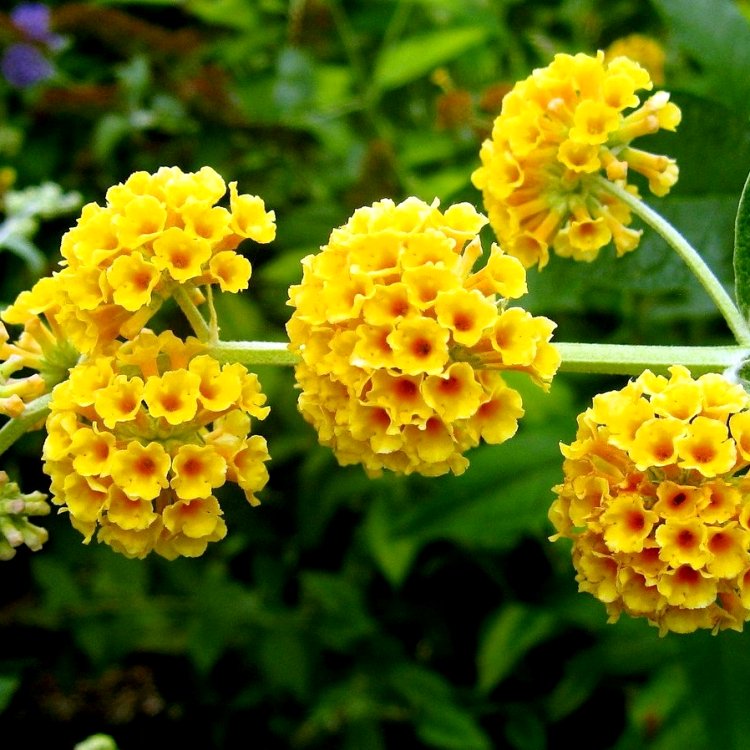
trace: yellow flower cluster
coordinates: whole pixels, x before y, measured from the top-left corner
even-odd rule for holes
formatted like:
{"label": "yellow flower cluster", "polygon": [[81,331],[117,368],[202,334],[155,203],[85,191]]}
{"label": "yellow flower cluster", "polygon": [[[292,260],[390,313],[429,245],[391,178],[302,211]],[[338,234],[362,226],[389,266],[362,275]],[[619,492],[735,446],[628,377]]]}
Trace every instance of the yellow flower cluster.
{"label": "yellow flower cluster", "polygon": [[180,284],[196,295],[198,285],[217,284],[222,291],[236,292],[246,288],[251,274],[251,263],[236,250],[246,237],[264,244],[275,238],[275,213],[266,211],[261,197],[238,193],[236,182],[229,182],[229,208],[216,205],[228,189],[220,175],[207,166],[194,173],[185,173],[177,167],[163,167],[153,174],[138,172],[106,192],[107,205],[86,204],[76,225],[62,237],[62,269],[24,293],[2,314],[5,322],[23,324],[41,313],[53,319],[79,351],[89,353],[119,336],[132,339]]}
{"label": "yellow flower cluster", "polygon": [[535,70],[530,77],[516,84],[503,100],[502,110],[480,152],[481,165],[472,175],[473,184],[481,190],[490,221],[505,251],[521,260],[527,268],[535,264],[541,268],[548,262],[550,245],[558,255],[591,262],[603,247],[613,241],[618,256],[636,248],[640,240],[640,233],[628,227],[631,221],[630,209],[601,185],[602,175],[637,195],[636,187],[627,183],[629,169],[646,176],[650,191],[662,197],[679,178],[675,160],[634,148],[630,143],[636,138],[662,129],[675,130],[682,114],[666,92],[657,92],[642,103],[636,91],[652,88],[652,82],[645,68],[623,56],[605,63],[603,51],[594,56],[558,54],[549,66]]}
{"label": "yellow flower cluster", "polygon": [[654,38],[638,33],[632,33],[614,40],[605,50],[605,61],[608,62],[618,57],[627,57],[639,64],[647,70],[653,83],[657,86],[663,85],[665,81],[665,73],[666,53],[664,47]]}
{"label": "yellow flower cluster", "polygon": [[647,371],[622,389],[594,396],[592,406],[580,416],[576,441],[564,447],[564,482],[555,488],[558,495],[549,513],[557,533],[553,538],[566,537],[573,540],[572,555],[580,590],[589,592],[605,603],[612,622],[622,613],[646,618],[662,632],[691,632],[700,628],[741,630],[750,613],[750,480],[744,471],[750,463],[750,398],[743,388],[714,373],[693,379],[685,367],[673,366],[668,378]]}
{"label": "yellow flower cluster", "polygon": [[493,245],[487,262],[477,271],[471,270],[482,253],[478,232],[487,220],[466,203],[451,206],[441,213],[436,200],[432,205],[411,197],[398,205],[387,199],[357,210],[344,226],[335,229],[319,253],[304,258],[302,283],[291,287],[289,304],[295,309],[287,325],[291,349],[302,357],[295,369],[301,414],[316,428],[321,443],[331,446],[341,464],[362,463],[368,474],[377,476],[383,469],[428,475],[463,472],[469,463],[462,454],[481,440],[499,444],[513,435],[523,411],[520,394],[505,383],[500,370],[527,372],[538,384],[547,387],[559,365],[559,354],[550,341],[554,323],[507,304],[526,293],[525,272],[520,262]]}
{"label": "yellow flower cluster", "polygon": [[218,500],[212,492],[229,481],[240,485],[251,505],[259,504],[255,496],[269,478],[264,464],[269,458],[264,437],[250,434],[252,418],[264,419],[268,410],[256,376],[237,363],[220,365],[195,338],[183,341],[167,331],[158,335],[146,330],[134,339],[83,361],[71,370],[69,379],[54,388],[43,453],[45,471],[51,478],[52,501],[68,512],[72,523],[89,541],[95,536],[128,557],[142,558],[152,550],[165,557],[202,555],[209,543],[223,538],[226,530]]}

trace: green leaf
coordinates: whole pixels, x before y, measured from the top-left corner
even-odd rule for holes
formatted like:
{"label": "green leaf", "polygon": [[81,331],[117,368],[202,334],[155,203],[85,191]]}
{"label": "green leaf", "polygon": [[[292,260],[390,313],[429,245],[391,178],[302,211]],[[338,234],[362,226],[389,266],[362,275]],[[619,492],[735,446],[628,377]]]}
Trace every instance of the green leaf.
{"label": "green leaf", "polygon": [[25,262],[29,269],[36,273],[41,273],[46,263],[46,257],[31,241],[21,235],[11,235],[4,240],[1,247],[5,248],[12,252]]}
{"label": "green leaf", "polygon": [[352,81],[353,77],[350,69],[342,65],[326,65],[318,63],[315,68],[315,106],[321,113],[331,110],[336,111],[348,105],[352,98]]}
{"label": "green leaf", "polygon": [[738,8],[736,3],[729,0],[654,0],[655,5],[680,46],[700,65],[705,75],[701,88],[703,93],[747,113],[750,107],[750,78],[747,74],[750,64],[750,25]]}
{"label": "green leaf", "polygon": [[188,0],[184,5],[184,9],[205,23],[218,25],[234,29],[250,30],[258,25],[258,14],[252,3],[248,3],[244,0]]}
{"label": "green leaf", "polygon": [[403,583],[420,548],[420,542],[413,538],[399,537],[397,527],[397,510],[385,493],[373,499],[364,524],[364,532],[370,551],[383,574],[391,584],[396,587]]}
{"label": "green leaf", "polygon": [[410,37],[385,49],[376,62],[373,83],[378,92],[393,89],[415,80],[429,73],[435,68],[461,55],[485,41],[490,32],[489,27],[479,26],[471,26],[450,30],[439,30]]}
{"label": "green leaf", "polygon": [[[564,312],[579,311],[590,315],[594,311],[619,313],[631,299],[647,300],[650,323],[656,324],[682,317],[705,321],[709,316],[718,317],[715,305],[685,264],[660,236],[646,227],[639,248],[618,259],[610,248],[604,248],[601,255],[595,262],[596,272],[586,265],[554,256],[545,272],[530,278],[530,295],[525,299],[528,308],[556,319]],[[733,224],[735,219],[736,197],[732,195],[699,195],[669,197],[657,203],[653,200],[647,201],[695,246],[719,280],[728,288],[732,285],[731,257]],[[642,343],[664,343],[658,337]],[[657,336],[658,329],[653,327],[647,332]]]}
{"label": "green leaf", "polygon": [[506,738],[512,747],[521,750],[544,750],[548,747],[545,729],[543,723],[534,706],[523,703],[522,704],[508,705],[506,710],[508,715],[505,721],[504,732]]}
{"label": "green leaf", "polygon": [[465,166],[442,168],[430,174],[412,178],[412,182],[415,192],[431,200],[436,197],[446,204],[450,199],[470,184],[470,173]]}
{"label": "green leaf", "polygon": [[281,113],[286,116],[302,114],[311,109],[315,88],[315,62],[311,55],[295,47],[287,47],[279,52],[277,63],[278,67],[278,73],[273,92],[274,102]]}
{"label": "green leaf", "polygon": [[494,687],[510,674],[513,668],[528,651],[551,635],[555,629],[555,619],[551,612],[534,609],[519,603],[513,603],[504,607],[493,616],[480,641],[477,657],[478,687],[484,693],[490,692]]}
{"label": "green leaf", "polygon": [[142,5],[146,6],[150,5],[157,6],[177,6],[182,4],[184,0],[92,0],[92,4],[105,6],[128,5]]}
{"label": "green leaf", "polygon": [[[398,157],[401,164],[405,167],[415,169],[429,165],[440,164],[454,158],[463,151],[471,160],[475,159],[475,144],[471,143],[470,148],[456,139],[452,133],[444,132],[435,132],[430,134],[430,138],[426,138],[422,130],[401,133],[397,146],[399,151]],[[464,169],[467,179],[471,178],[465,162]]]}
{"label": "green leaf", "polygon": [[441,705],[451,700],[452,689],[449,683],[439,674],[419,665],[408,662],[399,662],[390,669],[388,676],[389,682],[394,690],[416,708],[422,709],[431,705]]}
{"label": "green leaf", "polygon": [[131,125],[127,117],[120,114],[112,113],[108,113],[100,119],[93,133],[92,150],[98,161],[104,162],[112,153],[122,140],[126,138],[131,129]]}
{"label": "green leaf", "polygon": [[473,717],[466,711],[453,704],[440,704],[418,716],[415,723],[416,732],[422,741],[433,747],[449,750],[490,750],[491,744],[487,736],[478,725]]}
{"label": "green leaf", "polygon": [[353,583],[337,575],[316,571],[306,571],[301,575],[300,582],[302,587],[304,605],[317,627],[320,639],[332,649],[344,650],[359,639],[372,634],[376,629],[376,625],[366,611],[361,590]]}
{"label": "green leaf", "polygon": [[647,681],[634,691],[628,704],[628,719],[625,731],[613,750],[641,750],[644,736],[649,736],[649,748],[664,750],[686,747],[707,747],[713,744],[708,742],[700,713],[692,710],[683,710],[693,702],[682,664],[669,664],[663,667],[653,667]]}
{"label": "green leaf", "polygon": [[386,746],[381,728],[380,723],[370,719],[363,719],[350,722],[346,727],[342,750],[386,750]]}
{"label": "green leaf", "polygon": [[438,539],[452,540],[473,549],[507,550],[513,547],[522,536],[529,535],[540,537],[550,532],[547,511],[552,499],[551,487],[560,479],[561,461],[558,444],[561,434],[559,422],[555,422],[527,431],[521,431],[511,440],[500,446],[487,446],[476,449],[470,456],[471,469],[461,477],[447,477],[442,480],[440,493],[414,505],[413,509],[402,514],[398,528],[401,538],[415,538],[424,543]]}
{"label": "green leaf", "polygon": [[358,724],[372,725],[385,712],[379,698],[372,693],[372,683],[366,679],[361,679],[362,675],[355,674],[348,679],[323,689],[311,709],[309,714],[294,736],[299,747],[313,746],[313,739],[327,736],[348,726]]}
{"label": "green leaf", "polygon": [[550,695],[547,704],[547,713],[551,721],[559,721],[568,716],[585,704],[590,698],[597,686],[601,676],[594,658],[595,654],[585,653],[581,659],[573,658],[566,668],[565,676],[559,681]]}
{"label": "green leaf", "polygon": [[669,196],[663,199],[655,197],[644,186],[642,193],[656,210],[673,196],[730,194],[735,197],[743,185],[750,166],[750,124],[746,115],[740,114],[728,107],[702,96],[680,91],[674,93],[670,99],[681,109],[682,119],[676,132],[664,131],[638,139],[638,147],[653,153],[668,155],[677,161],[679,168],[679,179]]}
{"label": "green leaf", "polygon": [[695,633],[687,643],[684,639],[679,642],[681,661],[687,673],[689,699],[683,705],[701,716],[710,737],[712,747],[720,747],[724,750],[747,750],[747,740],[750,735],[750,714],[747,710],[747,696],[750,689],[750,644],[747,632],[740,634],[727,631],[717,637],[705,632]]}
{"label": "green leaf", "polygon": [[310,655],[298,633],[288,630],[281,630],[271,629],[260,640],[259,660],[264,674],[271,686],[283,689],[289,692],[298,699],[302,699],[308,694],[311,680]]}
{"label": "green leaf", "polygon": [[735,292],[738,305],[743,316],[747,319],[750,314],[750,175],[749,175],[740,199],[735,224],[735,239],[733,260],[735,277]]}
{"label": "green leaf", "polygon": [[85,596],[78,581],[70,569],[61,565],[55,560],[50,557],[35,557],[32,561],[32,567],[35,581],[44,593],[44,607],[39,610],[52,621],[74,609],[85,600]]}
{"label": "green leaf", "polygon": [[14,694],[21,683],[20,677],[14,675],[0,674],[0,713],[2,713],[9,704]]}
{"label": "green leaf", "polygon": [[187,639],[185,646],[196,669],[201,673],[206,674],[235,640],[246,637],[258,616],[261,607],[256,594],[229,577],[225,568],[217,565],[205,568],[200,574],[193,573],[192,588],[193,599],[201,604],[183,626]]}
{"label": "green leaf", "polygon": [[72,750],[118,750],[115,741],[111,736],[100,733],[97,733],[76,744]]}
{"label": "green leaf", "polygon": [[414,724],[418,736],[428,745],[449,750],[489,750],[490,746],[488,739],[469,712],[455,703],[453,687],[440,675],[416,664],[402,662],[393,667],[389,676],[389,681],[396,692],[403,696],[415,710]]}

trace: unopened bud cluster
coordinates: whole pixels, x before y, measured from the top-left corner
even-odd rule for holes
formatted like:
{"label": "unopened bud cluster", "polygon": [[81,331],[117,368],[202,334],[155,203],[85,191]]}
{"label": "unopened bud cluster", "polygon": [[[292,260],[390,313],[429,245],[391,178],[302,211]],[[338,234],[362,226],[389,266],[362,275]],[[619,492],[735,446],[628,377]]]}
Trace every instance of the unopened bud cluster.
{"label": "unopened bud cluster", "polygon": [[23,545],[37,552],[48,539],[48,531],[32,523],[30,517],[46,515],[50,513],[50,507],[44,494],[40,492],[22,493],[17,483],[10,481],[6,472],[0,471],[0,560],[9,560],[15,556],[17,548]]}

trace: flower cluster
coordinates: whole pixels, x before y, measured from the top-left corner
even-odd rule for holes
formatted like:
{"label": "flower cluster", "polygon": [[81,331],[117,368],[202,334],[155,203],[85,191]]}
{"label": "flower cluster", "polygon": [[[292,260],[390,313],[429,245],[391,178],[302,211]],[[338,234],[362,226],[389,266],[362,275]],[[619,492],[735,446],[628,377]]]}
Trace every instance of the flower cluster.
{"label": "flower cluster", "polygon": [[80,354],[67,340],[63,331],[52,328],[38,316],[32,314],[27,317],[23,330],[17,339],[11,341],[7,328],[0,322],[0,414],[11,417],[20,417],[27,403],[47,392],[66,377],[69,368],[75,365]]}
{"label": "flower cluster", "polygon": [[18,4],[9,15],[11,25],[22,40],[9,45],[0,59],[0,71],[7,82],[12,86],[18,88],[27,88],[38,82],[48,79],[54,74],[54,68],[48,54],[56,52],[64,45],[64,39],[50,30],[50,8],[42,3],[31,2]]}
{"label": "flower cluster", "polygon": [[523,411],[520,394],[501,377],[502,369],[525,372],[546,388],[559,366],[559,355],[550,341],[554,323],[507,304],[526,293],[525,272],[520,262],[493,245],[488,260],[478,271],[471,270],[482,253],[478,232],[487,220],[467,204],[452,205],[442,213],[437,205],[410,198],[397,205],[387,199],[357,210],[345,225],[334,230],[321,252],[303,258],[303,281],[291,287],[289,304],[295,309],[287,326],[291,350],[302,357],[295,369],[301,415],[316,428],[321,442],[332,448],[341,464],[361,463],[370,476],[385,470],[430,475],[464,472],[468,462],[463,453],[483,440],[499,444],[513,435]]}
{"label": "flower cluster", "polygon": [[[17,417],[22,413],[27,403],[47,391],[44,380],[38,371],[41,365],[43,354],[40,342],[25,331],[21,343],[9,343],[10,339],[6,328],[0,322],[0,414],[11,417]],[[21,377],[13,377],[20,371],[30,367],[38,372]]]}
{"label": "flower cluster", "polygon": [[166,558],[202,555],[208,543],[222,539],[227,530],[214,491],[229,481],[239,485],[252,505],[259,503],[255,496],[269,478],[264,464],[269,458],[264,437],[250,434],[251,418],[264,419],[268,411],[256,376],[237,363],[223,365],[204,352],[205,348],[197,339],[180,340],[169,331],[157,335],[145,329],[138,337],[79,363],[53,391],[43,452],[45,470],[51,478],[52,501],[68,512],[72,523],[89,541],[95,536],[128,557],[145,557],[152,549]]}
{"label": "flower cluster", "polygon": [[630,143],[638,137],[663,129],[674,130],[680,122],[680,111],[664,91],[657,92],[642,103],[636,91],[653,88],[647,70],[624,56],[605,62],[603,51],[594,56],[558,54],[549,66],[535,70],[530,77],[516,84],[503,100],[502,111],[494,122],[491,137],[483,143],[480,154],[482,164],[472,175],[473,184],[481,190],[491,224],[506,252],[522,260],[526,268],[536,264],[541,268],[548,262],[550,245],[558,255],[585,261],[594,260],[601,248],[613,241],[618,256],[636,248],[641,234],[629,227],[631,216],[629,208],[607,190],[604,177],[637,195],[636,187],[627,183],[629,169],[646,176],[650,191],[662,197],[678,179],[678,167],[673,159],[634,148]]}
{"label": "flower cluster", "polygon": [[638,33],[632,33],[616,39],[605,49],[605,63],[619,57],[626,57],[639,64],[646,69],[654,85],[660,86],[664,84],[665,76],[666,51],[660,42],[654,38]]}
{"label": "flower cluster", "polygon": [[33,551],[38,551],[47,540],[48,536],[47,531],[31,522],[30,517],[48,515],[51,509],[44,494],[40,492],[22,494],[16,482],[9,481],[8,475],[0,470],[0,560],[9,560],[15,556],[17,547],[24,545]]}
{"label": "flower cluster", "polygon": [[690,632],[700,628],[741,630],[750,613],[750,481],[744,471],[750,463],[750,397],[742,387],[717,374],[706,374],[694,380],[683,366],[673,366],[669,378],[647,371],[622,389],[594,396],[592,406],[580,416],[576,441],[564,447],[564,482],[555,488],[557,495],[549,516],[558,533],[553,538],[566,537],[573,540],[572,556],[580,588],[603,601],[613,622],[622,612],[646,618],[661,631]]}
{"label": "flower cluster", "polygon": [[2,316],[6,322],[23,324],[40,313],[55,321],[79,351],[89,354],[118,337],[133,338],[167,298],[180,288],[199,298],[199,285],[218,285],[222,291],[237,292],[247,287],[252,265],[236,249],[246,237],[264,244],[275,239],[274,213],[266,211],[261,197],[238,193],[236,182],[229,183],[229,208],[215,205],[227,190],[223,178],[207,166],[194,173],[185,173],[177,167],[163,167],[154,174],[139,171],[107,191],[105,208],[95,203],[86,204],[76,225],[63,236],[61,248],[63,268],[22,294]]}

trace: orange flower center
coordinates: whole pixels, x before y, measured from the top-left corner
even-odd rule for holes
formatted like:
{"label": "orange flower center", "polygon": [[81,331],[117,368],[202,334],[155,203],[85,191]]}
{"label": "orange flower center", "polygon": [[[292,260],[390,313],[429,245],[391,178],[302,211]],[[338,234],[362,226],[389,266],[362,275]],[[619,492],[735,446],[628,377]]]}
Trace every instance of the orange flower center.
{"label": "orange flower center", "polygon": [[152,474],[156,468],[153,460],[148,456],[141,456],[135,463],[134,467],[137,473],[143,476],[148,476]]}
{"label": "orange flower center", "polygon": [[635,510],[628,512],[627,520],[626,522],[629,529],[635,532],[643,530],[645,524],[645,520],[643,515],[640,511]]}

